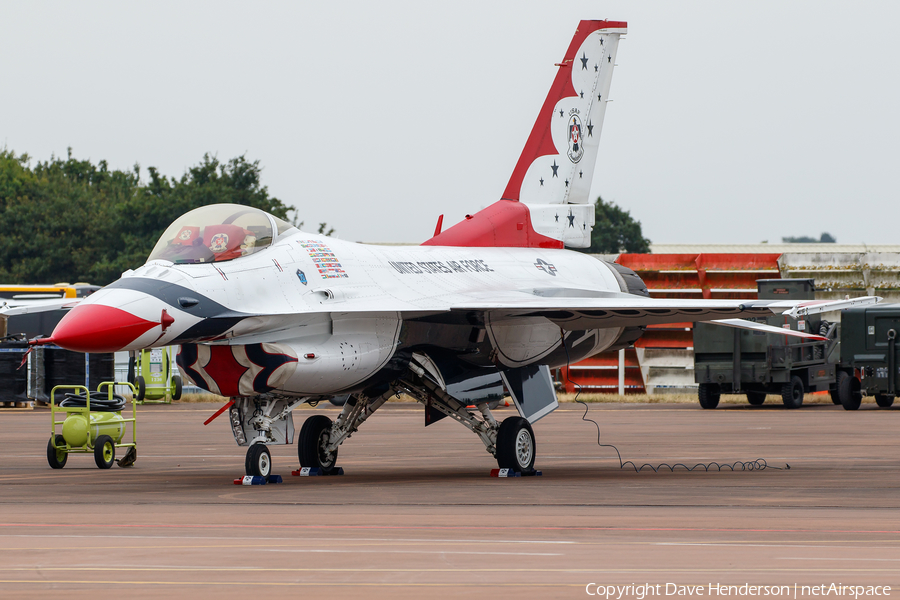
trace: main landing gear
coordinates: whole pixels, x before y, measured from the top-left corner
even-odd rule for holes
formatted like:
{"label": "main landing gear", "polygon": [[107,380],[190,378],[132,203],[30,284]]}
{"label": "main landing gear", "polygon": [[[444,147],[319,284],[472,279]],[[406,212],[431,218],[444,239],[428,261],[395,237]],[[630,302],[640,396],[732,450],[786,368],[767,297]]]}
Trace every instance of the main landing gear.
{"label": "main landing gear", "polygon": [[339,446],[354,433],[379,408],[392,396],[402,393],[409,394],[429,410],[440,413],[439,418],[450,417],[477,435],[489,453],[496,458],[499,467],[524,474],[535,474],[536,443],[534,432],[529,422],[520,416],[509,417],[499,424],[493,416],[487,402],[479,403],[474,411],[447,393],[437,377],[414,361],[404,376],[370,396],[365,394],[352,394],[343,406],[340,416],[333,422],[325,415],[313,415],[306,420],[299,433],[298,452],[301,466],[319,470],[320,475],[335,472]]}
{"label": "main landing gear", "polygon": [[[519,415],[508,417],[499,424],[492,414],[487,402],[478,403],[474,410],[449,394],[434,369],[428,369],[426,356],[420,364],[413,359],[406,374],[392,383],[366,393],[351,394],[343,405],[340,415],[333,421],[325,415],[311,415],[302,425],[297,440],[300,465],[320,475],[334,474],[340,471],[337,462],[339,447],[379,408],[392,396],[402,393],[408,394],[424,405],[434,421],[448,416],[473,432],[483,443],[487,452],[496,458],[499,468],[526,475],[535,474],[536,440],[531,424]],[[248,447],[245,462],[246,475],[268,477],[272,474],[272,458],[266,444],[286,444],[293,438],[292,410],[309,399],[258,398],[235,398],[230,411],[230,420],[237,444]]]}

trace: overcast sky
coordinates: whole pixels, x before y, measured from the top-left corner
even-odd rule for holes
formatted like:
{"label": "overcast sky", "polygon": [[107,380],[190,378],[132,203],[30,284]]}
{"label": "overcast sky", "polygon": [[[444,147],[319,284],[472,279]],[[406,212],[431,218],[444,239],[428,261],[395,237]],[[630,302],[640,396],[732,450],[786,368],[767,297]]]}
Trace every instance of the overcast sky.
{"label": "overcast sky", "polygon": [[346,240],[418,242],[431,237],[438,214],[445,213],[445,227],[500,198],[579,19],[626,20],[629,32],[619,47],[592,192],[625,208],[643,223],[644,234],[656,243],[750,243],[829,231],[841,243],[899,243],[900,205],[900,67],[900,2],[565,1],[343,2],[0,2],[0,145],[43,161],[72,147],[74,156],[128,170],[136,163],[177,177],[209,151],[224,160],[243,154],[260,162],[269,192],[297,210],[308,225],[326,220]]}

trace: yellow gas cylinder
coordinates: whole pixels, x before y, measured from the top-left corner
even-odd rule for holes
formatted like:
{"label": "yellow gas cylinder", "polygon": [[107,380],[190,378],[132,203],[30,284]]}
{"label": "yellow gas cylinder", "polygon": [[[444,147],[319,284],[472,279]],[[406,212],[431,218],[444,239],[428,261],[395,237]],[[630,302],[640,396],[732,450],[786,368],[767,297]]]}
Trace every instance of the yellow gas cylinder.
{"label": "yellow gas cylinder", "polygon": [[[109,435],[115,443],[120,443],[125,433],[125,424],[120,412],[95,412],[90,412],[91,439],[95,440],[101,435]],[[62,434],[67,444],[72,447],[84,447],[87,442],[88,420],[84,413],[70,413],[63,422]]]}

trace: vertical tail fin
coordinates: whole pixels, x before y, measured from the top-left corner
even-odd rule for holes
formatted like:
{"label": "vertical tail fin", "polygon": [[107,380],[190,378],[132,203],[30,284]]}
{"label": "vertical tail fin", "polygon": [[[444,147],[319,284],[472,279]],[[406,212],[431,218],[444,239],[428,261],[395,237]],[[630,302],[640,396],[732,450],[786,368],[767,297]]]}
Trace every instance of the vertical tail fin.
{"label": "vertical tail fin", "polygon": [[626,31],[626,22],[584,20],[580,22],[533,128],[500,201],[427,241],[426,245],[552,247],[588,247],[594,220],[594,207],[589,198],[590,187],[597,156],[601,128],[619,39]]}

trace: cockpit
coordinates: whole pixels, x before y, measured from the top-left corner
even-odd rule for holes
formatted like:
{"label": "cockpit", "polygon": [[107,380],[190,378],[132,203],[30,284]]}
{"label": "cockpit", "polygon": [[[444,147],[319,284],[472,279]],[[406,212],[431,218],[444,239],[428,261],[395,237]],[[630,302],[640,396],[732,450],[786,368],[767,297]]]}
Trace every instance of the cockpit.
{"label": "cockpit", "polygon": [[178,264],[223,262],[255,253],[271,245],[273,241],[294,226],[259,209],[247,206],[232,204],[215,204],[194,209],[177,219],[167,228],[148,257],[148,261],[163,259]]}

